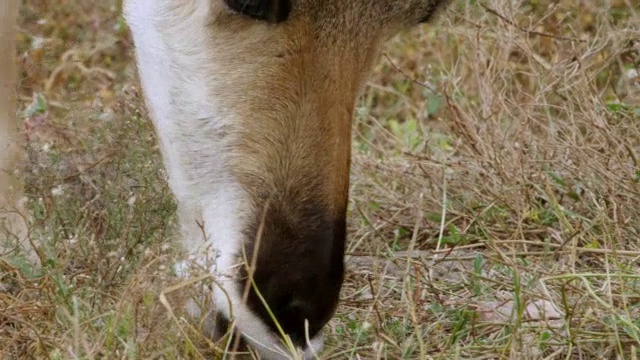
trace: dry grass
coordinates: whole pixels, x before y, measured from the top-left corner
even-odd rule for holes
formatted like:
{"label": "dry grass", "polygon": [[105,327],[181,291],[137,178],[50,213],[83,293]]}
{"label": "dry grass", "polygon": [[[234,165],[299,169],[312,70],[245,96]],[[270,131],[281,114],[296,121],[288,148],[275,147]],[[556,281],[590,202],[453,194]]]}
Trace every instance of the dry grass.
{"label": "dry grass", "polygon": [[[640,353],[640,7],[634,0],[533,1],[490,0],[480,3],[459,1],[434,25],[400,36],[390,43],[358,108],[350,216],[349,269],[340,308],[327,330],[328,342],[322,358],[555,359],[636,359]],[[165,182],[152,128],[145,115],[131,60],[131,41],[119,13],[119,1],[23,1],[18,54],[21,68],[20,105],[28,139],[28,154],[23,163],[30,234],[45,267],[35,272],[19,251],[0,257],[0,359],[195,358],[212,348],[191,332],[195,345],[189,344],[158,299],[161,292],[177,282],[169,272],[175,235],[175,207]]]}

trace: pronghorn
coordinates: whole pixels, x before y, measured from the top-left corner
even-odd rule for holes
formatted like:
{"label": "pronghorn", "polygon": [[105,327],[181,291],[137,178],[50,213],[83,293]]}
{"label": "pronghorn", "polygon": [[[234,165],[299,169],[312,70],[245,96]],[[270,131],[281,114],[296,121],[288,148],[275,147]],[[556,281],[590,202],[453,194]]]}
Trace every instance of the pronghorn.
{"label": "pronghorn", "polygon": [[398,32],[430,20],[447,0],[124,0],[124,13],[133,37],[140,80],[150,117],[156,128],[171,188],[177,200],[183,247],[192,260],[213,272],[219,284],[210,295],[223,323],[232,323],[249,346],[266,359],[279,359],[294,355],[283,350],[279,327],[308,359],[323,345],[321,331],[336,309],[343,278],[351,145],[351,126],[355,103],[383,41]]}

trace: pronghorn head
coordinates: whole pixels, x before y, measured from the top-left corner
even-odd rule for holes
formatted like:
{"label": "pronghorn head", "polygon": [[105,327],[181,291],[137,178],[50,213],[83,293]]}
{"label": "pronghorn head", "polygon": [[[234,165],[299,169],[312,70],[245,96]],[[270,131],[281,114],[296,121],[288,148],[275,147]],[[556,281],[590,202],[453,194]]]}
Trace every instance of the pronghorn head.
{"label": "pronghorn head", "polygon": [[[247,341],[268,358],[279,358],[267,348],[281,347],[278,327],[263,304],[262,297],[282,329],[297,347],[308,349],[308,339],[316,339],[336,308],[343,277],[343,258],[345,247],[345,216],[348,199],[352,120],[355,102],[382,42],[398,32],[428,20],[445,0],[127,0],[125,10],[136,44],[139,69],[149,109],[157,128],[172,188],[180,204],[183,227],[191,228],[195,218],[203,219],[207,240],[203,243],[215,249],[217,258],[215,272],[223,278],[227,276],[225,291],[214,291],[214,301],[225,318],[230,316]],[[198,231],[185,230],[187,248],[199,247]],[[241,257],[251,266],[233,272]],[[246,278],[253,278],[256,287],[246,288]]]}

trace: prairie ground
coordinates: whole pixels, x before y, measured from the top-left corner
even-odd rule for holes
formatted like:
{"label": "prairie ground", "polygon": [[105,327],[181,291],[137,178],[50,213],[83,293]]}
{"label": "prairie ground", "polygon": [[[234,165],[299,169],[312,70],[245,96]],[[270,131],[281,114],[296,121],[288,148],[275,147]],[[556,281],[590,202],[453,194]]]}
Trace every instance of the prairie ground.
{"label": "prairie ground", "polygon": [[[356,111],[346,280],[338,312],[325,331],[327,342],[320,359],[638,359],[640,352],[640,5],[636,0],[490,0],[481,2],[458,0],[433,23],[397,37],[387,44]],[[166,184],[156,140],[144,107],[132,58],[132,43],[117,0],[24,0],[18,23],[19,114],[25,125],[26,153],[20,167],[30,240],[43,267],[30,267],[27,252],[15,249],[0,256],[0,359],[188,359],[220,354],[220,344],[210,343],[170,311],[181,285],[170,269],[177,252],[175,203]]]}

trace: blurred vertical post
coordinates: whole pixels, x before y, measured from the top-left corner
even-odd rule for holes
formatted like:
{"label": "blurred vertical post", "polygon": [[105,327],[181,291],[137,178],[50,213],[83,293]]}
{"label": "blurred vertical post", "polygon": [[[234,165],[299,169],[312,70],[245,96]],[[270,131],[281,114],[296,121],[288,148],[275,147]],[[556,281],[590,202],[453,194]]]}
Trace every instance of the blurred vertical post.
{"label": "blurred vertical post", "polygon": [[14,177],[14,167],[22,149],[18,123],[16,115],[16,87],[17,71],[15,55],[16,51],[16,29],[18,9],[18,0],[0,0],[0,256],[19,247],[21,251],[32,263],[37,259],[33,250],[29,247],[25,247],[26,233],[26,225],[18,206],[19,188],[18,181]]}
{"label": "blurred vertical post", "polygon": [[17,12],[17,0],[2,0],[0,3],[0,170],[0,190],[3,194],[7,192],[11,186],[10,174],[7,173],[11,165],[13,152],[10,145],[15,138],[17,126],[15,116],[15,83],[16,75],[15,52],[15,32]]}

